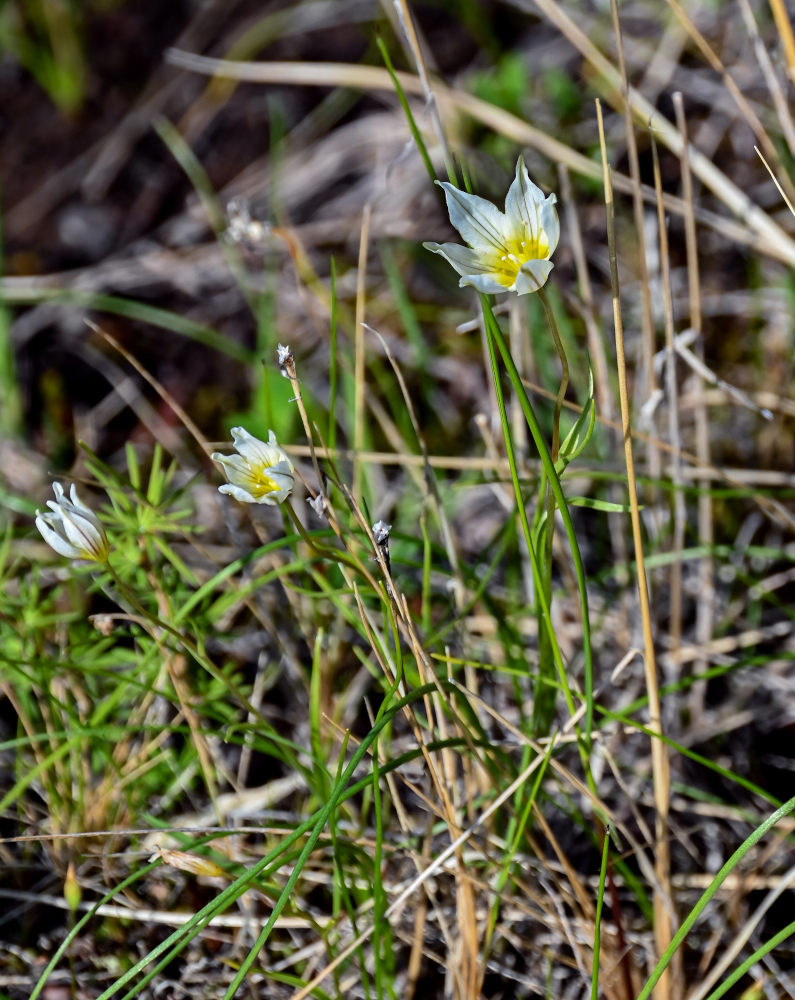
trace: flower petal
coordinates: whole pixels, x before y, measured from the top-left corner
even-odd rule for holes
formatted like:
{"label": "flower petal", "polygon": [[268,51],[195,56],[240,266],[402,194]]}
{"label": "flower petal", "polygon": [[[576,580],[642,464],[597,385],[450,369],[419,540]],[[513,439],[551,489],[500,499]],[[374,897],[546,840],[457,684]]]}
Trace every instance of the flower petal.
{"label": "flower petal", "polygon": [[422,245],[427,249],[444,257],[460,275],[490,273],[494,269],[485,261],[483,253],[454,243],[448,243],[440,244],[427,242]]}
{"label": "flower petal", "polygon": [[212,460],[223,466],[224,472],[228,477],[234,478],[250,476],[250,464],[243,458],[239,455],[226,455],[216,452],[211,455]]}
{"label": "flower petal", "polygon": [[506,197],[505,210],[506,215],[510,220],[521,219],[533,239],[537,238],[541,227],[540,208],[546,199],[543,192],[530,178],[522,156],[517,162],[515,178],[510,187]]}
{"label": "flower petal", "polygon": [[231,430],[235,448],[244,459],[252,465],[263,468],[275,465],[283,461],[289,463],[291,470],[292,466],[287,455],[279,446],[274,432],[270,430],[267,444],[253,436],[242,427],[236,427]]}
{"label": "flower petal", "polygon": [[541,207],[541,225],[545,233],[549,247],[549,256],[553,253],[557,246],[560,235],[560,227],[558,215],[555,206],[557,199],[553,192],[544,202]]}
{"label": "flower petal", "polygon": [[292,483],[294,478],[293,471],[293,466],[290,460],[286,456],[276,463],[267,467],[265,471],[268,475],[273,476],[273,475],[286,477]]}
{"label": "flower petal", "polygon": [[37,510],[36,525],[49,545],[59,554],[74,559],[104,562],[108,559],[109,545],[105,529],[96,514],[79,499],[74,484],[70,490],[71,501],[66,499],[63,488],[60,483],[53,483],[53,489],[56,497],[56,501],[46,501],[51,513],[40,514]]}
{"label": "flower petal", "polygon": [[222,485],[218,488],[220,493],[229,495],[240,502],[251,503],[259,503],[263,502],[263,498],[257,498],[240,486],[232,483]]}
{"label": "flower petal", "polygon": [[486,199],[461,191],[448,182],[437,182],[445,191],[447,205],[450,221],[467,243],[476,250],[481,248],[504,249],[507,225],[506,216]]}
{"label": "flower petal", "polygon": [[100,527],[101,523],[94,511],[81,501],[77,493],[76,487],[73,483],[70,489],[71,505],[77,513],[91,521],[95,526]]}
{"label": "flower petal", "polygon": [[61,528],[67,540],[80,551],[92,555],[98,551],[97,545],[98,537],[92,525],[79,515],[76,516],[62,507]]}
{"label": "flower petal", "polygon": [[496,272],[492,272],[481,274],[473,274],[462,276],[459,282],[459,286],[463,287],[468,285],[473,287],[485,294],[497,294],[514,290],[513,285],[507,285],[497,280],[498,276]]}
{"label": "flower petal", "polygon": [[516,278],[513,288],[519,296],[520,295],[538,291],[545,283],[554,266],[551,261],[535,259],[523,264]]}
{"label": "flower petal", "polygon": [[43,537],[46,543],[60,555],[73,559],[80,558],[82,554],[80,550],[70,543],[56,531],[52,527],[47,519],[50,515],[37,515],[35,522],[37,528]]}
{"label": "flower petal", "polygon": [[278,489],[273,492],[281,495],[280,500],[285,499],[293,489],[294,479],[292,472],[282,467],[284,463],[278,465],[265,470],[265,474],[271,479]]}
{"label": "flower petal", "polygon": [[234,442],[234,447],[243,458],[252,464],[264,467],[273,463],[274,459],[273,450],[269,445],[252,435],[242,427],[231,428],[231,432]]}

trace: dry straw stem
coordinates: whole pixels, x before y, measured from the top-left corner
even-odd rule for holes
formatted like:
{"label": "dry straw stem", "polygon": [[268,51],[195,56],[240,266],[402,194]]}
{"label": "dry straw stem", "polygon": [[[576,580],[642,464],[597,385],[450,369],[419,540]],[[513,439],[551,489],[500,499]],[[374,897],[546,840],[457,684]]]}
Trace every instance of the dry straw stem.
{"label": "dry straw stem", "polygon": [[[680,161],[683,200],[687,209],[684,216],[690,322],[690,326],[696,333],[696,357],[703,362],[702,319],[700,295],[700,279],[693,189],[683,97],[679,91],[673,95],[677,126],[683,139],[683,154]],[[714,624],[714,566],[710,552],[714,539],[713,504],[709,490],[703,490],[698,497],[698,539],[707,551],[700,562],[699,573],[699,597],[696,609],[696,643],[702,647],[710,641]],[[700,465],[708,466],[711,461],[709,426],[703,376],[696,376],[697,401],[694,412],[696,453]],[[707,682],[699,681],[692,686],[689,698],[692,724],[696,728],[702,716]],[[702,657],[694,666],[695,673],[704,673],[708,662]]]}
{"label": "dry straw stem", "polygon": [[[423,872],[406,887],[383,914],[383,919],[387,920],[402,908],[421,886],[443,868],[448,860],[459,851],[462,847],[487,820],[527,782],[533,774],[545,761],[545,756],[540,751],[535,758],[501,794],[497,797],[469,827],[457,836],[455,840],[437,856]],[[306,985],[291,996],[290,1000],[305,1000],[321,983],[371,936],[374,930],[372,925],[352,941],[319,973]]]}
{"label": "dry straw stem", "polygon": [[[575,305],[585,324],[587,335],[588,355],[594,376],[597,407],[597,419],[605,418],[616,429],[620,430],[620,425],[615,419],[615,403],[609,376],[605,342],[598,323],[578,213],[573,201],[568,169],[563,165],[559,165],[558,170],[560,181],[561,198],[565,207],[564,215],[569,233],[569,242],[574,260],[581,303],[574,299]],[[625,567],[629,562],[624,518],[608,518],[608,528],[617,563]],[[620,484],[614,483],[608,487],[608,496],[611,501],[621,503]],[[626,602],[622,600],[621,604],[626,610]]]}
{"label": "dry straw stem", "polygon": [[430,80],[429,74],[413,21],[406,0],[393,0],[393,7],[418,73],[426,103],[430,111],[436,137],[443,151],[448,178],[452,179],[455,175],[453,159],[449,147]]}
{"label": "dry straw stem", "polygon": [[[377,67],[339,63],[274,62],[270,63],[233,62],[171,49],[165,54],[170,63],[194,72],[259,83],[331,87],[339,86],[365,90],[393,91],[394,87],[388,71]],[[745,224],[738,225],[713,213],[699,211],[701,219],[729,239],[750,244],[760,251],[795,267],[795,241],[757,206],[706,157],[690,146],[692,172]],[[576,173],[596,179],[602,175],[599,164],[514,115],[465,92],[434,81],[433,90],[441,110],[463,112],[514,141],[535,148],[554,162],[563,163]],[[580,50],[616,91],[616,99],[621,107],[620,81],[616,70],[566,14],[547,0],[536,0],[537,4]],[[634,89],[630,87],[628,98],[635,119],[645,127],[651,122],[659,141],[679,157],[682,151],[682,141],[677,129]],[[397,78],[406,93],[423,95],[421,82],[414,74],[398,73]],[[665,195],[666,210],[681,214],[685,210],[681,199]],[[617,174],[613,186],[630,194],[634,186],[629,178]],[[655,201],[654,192],[644,187],[644,199]]]}
{"label": "dry straw stem", "polygon": [[[611,173],[607,160],[601,104],[597,99],[596,103],[603,165],[607,225],[620,403],[631,517],[644,645],[644,666],[649,707],[649,728],[653,734],[663,735],[654,644],[636,483],[635,479],[621,309],[620,304]],[[667,749],[662,740],[653,735],[651,742],[652,766],[656,815],[655,870],[660,886],[654,897],[656,943],[659,955],[663,954],[672,938],[670,867],[668,828],[668,816],[670,797],[670,775]],[[672,987],[670,972],[666,969],[654,990],[657,1000],[670,1000]]]}
{"label": "dry straw stem", "polygon": [[739,5],[749,36],[752,40],[756,57],[765,79],[778,118],[782,133],[786,140],[791,155],[795,155],[795,124],[791,115],[784,89],[765,45],[759,33],[758,27],[749,0],[739,0]]}
{"label": "dry straw stem", "polygon": [[[768,156],[781,168],[781,162],[775,147],[759,118],[717,55],[677,0],[666,0],[674,13],[713,70],[720,76],[723,84]],[[787,177],[787,184],[791,193],[795,192]]]}
{"label": "dry straw stem", "polygon": [[561,198],[564,208],[563,214],[567,225],[569,240],[577,276],[578,289],[581,301],[580,312],[586,328],[588,352],[594,376],[598,413],[610,418],[614,413],[614,399],[610,384],[606,350],[597,319],[595,306],[577,208],[573,199],[568,168],[560,163],[558,170],[560,184]]}
{"label": "dry straw stem", "polygon": [[677,650],[681,641],[682,619],[682,553],[684,546],[686,515],[681,464],[681,442],[678,412],[678,391],[676,373],[676,354],[674,346],[674,323],[667,227],[667,222],[662,201],[662,186],[657,146],[652,134],[651,140],[655,186],[658,196],[658,228],[663,296],[666,352],[666,387],[669,433],[670,442],[673,447],[672,457],[673,507],[673,560],[671,564],[669,578],[670,601],[669,640],[671,650]]}
{"label": "dry straw stem", "polygon": [[455,590],[456,607],[461,611],[464,589],[464,584],[461,576],[455,536],[443,504],[433,472],[429,454],[407,385],[399,365],[386,340],[376,329],[365,324],[365,328],[376,336],[393,370],[412,425],[421,454],[414,458],[420,458],[424,473],[418,484],[421,495],[426,499],[432,500],[439,523],[445,548],[457,586]]}
{"label": "dry straw stem", "polygon": [[773,171],[759,149],[755,146],[755,150],[768,172],[791,213],[795,216],[795,208],[792,202],[787,196]]}
{"label": "dry straw stem", "polygon": [[93,331],[100,336],[123,357],[135,370],[140,376],[152,386],[163,401],[167,404],[189,432],[207,457],[214,451],[195,423],[166,388],[145,369],[113,336],[89,319],[85,319],[86,325]]}
{"label": "dry straw stem", "polygon": [[[631,107],[628,100],[629,86],[617,0],[611,0],[611,12],[621,79],[622,97],[624,102],[625,134],[632,186],[633,214],[637,240],[638,274],[641,293],[641,369],[645,375],[645,383],[640,390],[642,394],[641,406],[653,398],[657,391],[656,377],[653,361],[656,350],[655,333],[646,247],[644,209],[639,158]],[[650,442],[646,450],[649,476],[652,480],[660,479],[661,457],[658,448]]]}
{"label": "dry straw stem", "polygon": [[789,17],[783,0],[769,0],[769,2],[785,53],[791,79],[795,81],[795,38]]}
{"label": "dry straw stem", "polygon": [[359,249],[356,294],[355,325],[354,392],[354,460],[352,482],[353,493],[357,496],[361,495],[362,467],[357,456],[363,447],[365,426],[364,411],[365,376],[365,351],[364,324],[366,300],[366,281],[370,226],[372,214],[369,202],[363,210]]}

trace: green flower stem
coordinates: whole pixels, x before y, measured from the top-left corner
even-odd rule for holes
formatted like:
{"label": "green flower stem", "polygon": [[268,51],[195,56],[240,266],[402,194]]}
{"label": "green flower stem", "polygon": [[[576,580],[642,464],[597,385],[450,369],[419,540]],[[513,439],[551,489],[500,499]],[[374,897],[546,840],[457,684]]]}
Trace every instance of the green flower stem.
{"label": "green flower stem", "polygon": [[560,337],[555,317],[544,288],[538,290],[539,297],[545,311],[555,345],[561,364],[562,373],[561,380],[555,403],[553,419],[553,435],[551,453],[553,462],[558,461],[560,416],[569,381],[569,368],[567,356]]}
{"label": "green flower stem", "polygon": [[601,932],[601,919],[603,906],[610,840],[610,831],[609,827],[604,830],[603,836],[602,855],[596,910],[594,921],[594,942],[591,991],[591,1000],[598,1000],[598,987],[600,960]]}
{"label": "green flower stem", "polygon": [[524,498],[521,491],[518,468],[500,381],[500,372],[492,325],[497,326],[487,300],[483,296],[484,302],[484,314],[486,318],[487,341],[495,389],[512,480],[520,519],[530,558],[534,582],[543,625],[542,632],[548,635],[552,654],[569,711],[573,715],[575,711],[574,701],[567,680],[562,656],[554,633],[544,581],[533,541],[533,533],[528,522]]}
{"label": "green flower stem", "polygon": [[[549,672],[545,666],[549,657],[551,630],[542,624],[542,610],[537,596],[537,606],[536,615],[538,622],[539,648],[539,671],[533,706],[534,736],[548,735],[554,718],[556,698],[555,689],[551,686]],[[542,520],[538,536],[541,559],[543,597],[547,607],[551,606],[552,596],[552,578],[553,542],[555,527],[555,498],[547,477],[542,474],[539,491],[538,519]]]}
{"label": "green flower stem", "polygon": [[[554,406],[551,454],[553,462],[557,462],[560,444],[560,419],[563,403],[569,382],[569,368],[567,356],[560,337],[555,317],[543,286],[538,293],[544,309],[561,365],[561,380]],[[554,493],[545,473],[541,479],[539,494],[539,515],[544,509],[545,515],[541,545],[543,562],[545,595],[547,602],[551,602],[552,584],[552,556],[555,525],[554,520],[556,506]],[[548,687],[548,679],[540,669],[538,686],[534,703],[534,716],[536,724],[536,733],[548,734],[554,714],[555,692]],[[544,649],[548,644],[548,633],[539,630],[541,663],[545,662]]]}
{"label": "green flower stem", "polygon": [[[525,416],[545,473],[555,497],[569,542],[577,578],[581,609],[583,641],[585,694],[586,705],[584,738],[587,757],[590,753],[594,706],[593,697],[593,661],[585,571],[568,505],[555,469],[555,464],[545,441],[544,436],[510,352],[486,296],[480,295],[489,336],[494,339]],[[586,768],[590,779],[590,768]]]}

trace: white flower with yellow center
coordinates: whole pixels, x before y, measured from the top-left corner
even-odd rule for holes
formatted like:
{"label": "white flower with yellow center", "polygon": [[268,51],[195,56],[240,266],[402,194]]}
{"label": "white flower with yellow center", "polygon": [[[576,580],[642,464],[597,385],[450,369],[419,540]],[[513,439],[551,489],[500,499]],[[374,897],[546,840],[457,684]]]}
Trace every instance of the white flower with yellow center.
{"label": "white flower with yellow center", "polygon": [[507,291],[520,295],[538,291],[545,283],[553,267],[550,258],[558,243],[560,231],[555,194],[546,196],[530,179],[522,157],[517,161],[516,176],[507,193],[504,213],[487,200],[460,190],[449,182],[438,182],[445,192],[450,221],[469,245],[424,243],[424,247],[443,256],[461,276],[459,286],[471,285],[481,292],[491,294]]}
{"label": "white flower with yellow center", "polygon": [[284,502],[292,490],[294,479],[292,462],[279,446],[273,431],[269,431],[269,439],[266,443],[254,437],[241,427],[234,427],[231,431],[237,455],[227,456],[217,452],[210,457],[222,466],[228,483],[218,488],[220,492],[231,496],[240,502],[274,505]]}
{"label": "white flower with yellow center", "polygon": [[73,559],[106,562],[109,554],[109,544],[104,528],[96,514],[80,500],[73,484],[70,490],[70,500],[65,497],[61,484],[57,482],[52,485],[56,496],[56,501],[47,501],[47,506],[51,508],[51,513],[40,513],[37,509],[35,523],[45,541],[60,555]]}

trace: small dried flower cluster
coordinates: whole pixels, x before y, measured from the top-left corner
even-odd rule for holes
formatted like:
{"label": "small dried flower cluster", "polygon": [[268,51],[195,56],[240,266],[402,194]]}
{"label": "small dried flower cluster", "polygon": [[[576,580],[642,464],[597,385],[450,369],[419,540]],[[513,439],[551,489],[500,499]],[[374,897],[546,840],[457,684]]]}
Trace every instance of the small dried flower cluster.
{"label": "small dried flower cluster", "polygon": [[244,245],[256,249],[262,247],[270,230],[269,226],[251,217],[248,201],[243,196],[231,199],[227,206],[227,212],[228,226],[224,233],[226,240],[231,243]]}
{"label": "small dried flower cluster", "polygon": [[375,542],[380,548],[388,545],[389,538],[391,533],[392,525],[386,524],[383,520],[379,520],[372,525],[372,529]]}
{"label": "small dried flower cluster", "polygon": [[315,498],[308,498],[307,502],[315,514],[319,518],[325,518],[328,504],[325,495],[320,491]]}
{"label": "small dried flower cluster", "polygon": [[277,349],[277,362],[282,376],[288,378],[295,377],[294,356],[289,346],[279,343]]}
{"label": "small dried flower cluster", "polygon": [[425,248],[444,257],[461,276],[459,286],[471,285],[481,292],[491,294],[509,291],[520,295],[538,291],[545,283],[554,266],[550,259],[558,243],[560,231],[555,194],[547,196],[530,180],[524,161],[520,156],[516,168],[516,176],[507,193],[504,213],[489,201],[462,191],[447,182],[438,182],[445,192],[450,221],[469,246],[465,247],[452,243],[441,244],[425,242]]}

